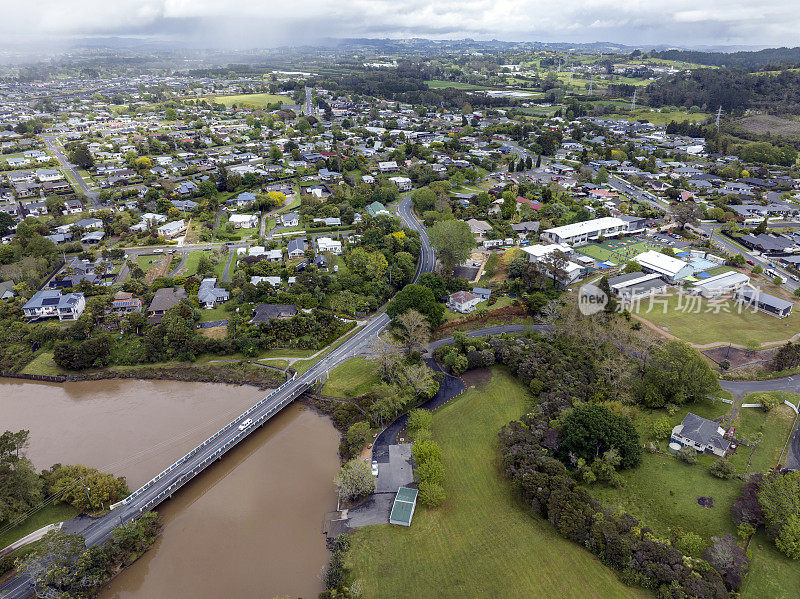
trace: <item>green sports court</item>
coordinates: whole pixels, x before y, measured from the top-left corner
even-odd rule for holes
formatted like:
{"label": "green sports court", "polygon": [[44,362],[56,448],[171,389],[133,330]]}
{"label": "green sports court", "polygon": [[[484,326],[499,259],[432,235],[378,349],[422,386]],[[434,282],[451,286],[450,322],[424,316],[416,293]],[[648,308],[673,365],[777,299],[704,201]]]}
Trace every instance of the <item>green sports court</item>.
{"label": "green sports court", "polygon": [[659,247],[650,243],[634,238],[623,238],[621,239],[610,239],[600,243],[595,243],[575,248],[577,252],[589,257],[600,262],[612,262],[615,264],[623,264],[633,259],[638,255],[647,251],[654,250],[659,251]]}

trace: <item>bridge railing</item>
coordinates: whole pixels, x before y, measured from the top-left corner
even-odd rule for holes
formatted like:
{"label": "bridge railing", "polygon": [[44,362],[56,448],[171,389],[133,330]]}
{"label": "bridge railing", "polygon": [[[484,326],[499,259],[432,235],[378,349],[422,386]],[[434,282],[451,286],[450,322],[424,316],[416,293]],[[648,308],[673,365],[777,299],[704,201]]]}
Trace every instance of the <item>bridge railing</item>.
{"label": "bridge railing", "polygon": [[[148,511],[156,506],[192,479],[214,461],[218,459],[242,439],[247,436],[261,424],[268,420],[294,400],[295,395],[289,395],[255,420],[251,426],[239,432],[219,448],[194,467],[191,471],[187,472],[182,475],[166,488],[139,508],[140,514]],[[257,406],[263,404],[262,400]]]}
{"label": "bridge railing", "polygon": [[110,506],[112,510],[119,506],[126,505],[140,495],[154,484],[172,472],[196,454],[250,414],[256,410],[291,383],[296,379],[297,373],[295,372],[290,379],[285,382],[243,413],[238,416],[213,435],[197,446],[157,475],[145,483],[139,488],[124,499]]}

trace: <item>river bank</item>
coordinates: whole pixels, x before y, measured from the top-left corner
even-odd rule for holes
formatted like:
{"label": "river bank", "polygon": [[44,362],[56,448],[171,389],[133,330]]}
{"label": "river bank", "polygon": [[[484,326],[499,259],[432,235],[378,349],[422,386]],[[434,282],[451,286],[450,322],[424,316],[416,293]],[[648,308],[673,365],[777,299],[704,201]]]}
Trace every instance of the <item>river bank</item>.
{"label": "river bank", "polygon": [[[152,550],[122,571],[99,596],[104,597],[139,597],[178,596],[189,587],[193,597],[217,597],[234,588],[233,596],[256,596],[269,590],[268,595],[314,596],[322,590],[321,575],[329,556],[321,530],[323,515],[337,506],[333,478],[339,467],[338,449],[339,435],[326,416],[293,404],[212,468],[158,509],[164,526]],[[168,381],[108,379],[52,384],[0,379],[0,408],[6,429],[31,429],[31,443],[27,453],[38,468],[48,467],[54,462],[85,463],[125,477],[133,489],[260,399],[261,393],[248,386]],[[274,566],[264,567],[263,556],[268,556]],[[212,575],[222,586],[205,579]],[[195,581],[205,581],[194,588]]]}

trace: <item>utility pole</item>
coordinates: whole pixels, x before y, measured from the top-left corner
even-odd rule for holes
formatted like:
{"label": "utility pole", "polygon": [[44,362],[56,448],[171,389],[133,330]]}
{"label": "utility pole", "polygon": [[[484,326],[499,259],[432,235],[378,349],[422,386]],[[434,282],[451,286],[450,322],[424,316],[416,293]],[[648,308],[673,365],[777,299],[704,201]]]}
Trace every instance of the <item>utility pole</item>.
{"label": "utility pole", "polygon": [[78,477],[87,495],[87,501],[89,502],[89,506],[91,509],[92,505],[91,499],[89,494],[90,488],[86,486],[84,480],[82,476]]}

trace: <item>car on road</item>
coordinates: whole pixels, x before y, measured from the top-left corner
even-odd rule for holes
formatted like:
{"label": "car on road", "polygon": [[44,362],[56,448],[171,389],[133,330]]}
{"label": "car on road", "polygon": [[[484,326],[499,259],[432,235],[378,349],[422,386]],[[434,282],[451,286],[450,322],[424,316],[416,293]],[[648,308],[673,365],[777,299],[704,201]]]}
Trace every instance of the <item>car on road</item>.
{"label": "car on road", "polygon": [[250,427],[253,423],[252,419],[251,418],[248,418],[239,424],[239,425],[237,430],[242,431]]}
{"label": "car on road", "polygon": [[378,464],[376,460],[372,460],[371,469],[373,477],[374,476],[378,476],[379,469]]}
{"label": "car on road", "polygon": [[154,254],[160,254],[164,252],[164,250],[160,248],[158,248],[153,251]]}
{"label": "car on road", "polygon": [[752,260],[748,260],[750,259],[746,260],[746,263],[751,266],[755,266],[755,262]]}

